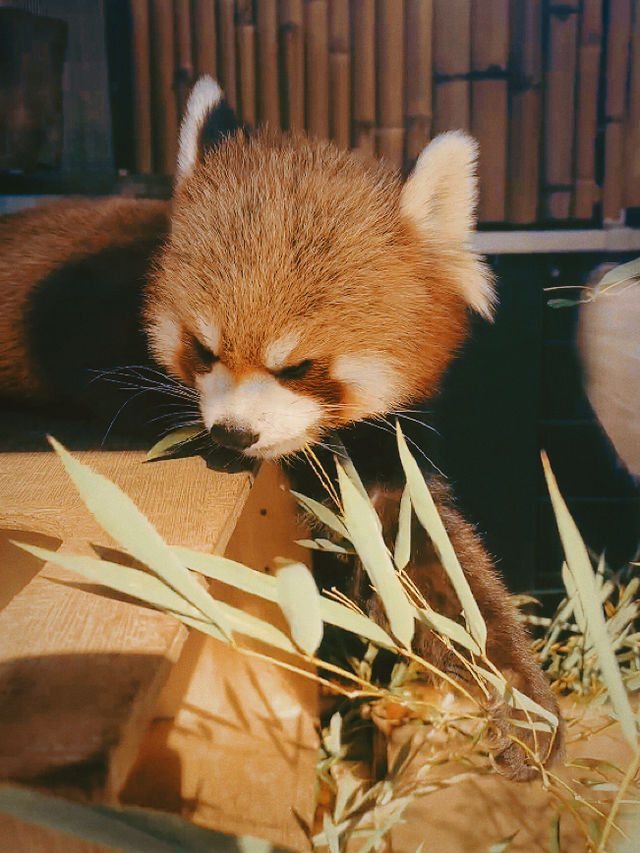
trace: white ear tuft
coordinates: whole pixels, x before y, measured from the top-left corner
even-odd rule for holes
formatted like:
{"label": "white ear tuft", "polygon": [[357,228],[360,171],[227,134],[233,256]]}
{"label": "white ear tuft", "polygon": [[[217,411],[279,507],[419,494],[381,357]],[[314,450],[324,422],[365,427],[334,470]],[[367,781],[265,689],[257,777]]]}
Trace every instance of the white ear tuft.
{"label": "white ear tuft", "polygon": [[190,173],[198,160],[200,145],[199,137],[203,127],[209,115],[221,102],[223,98],[223,93],[218,83],[210,75],[203,75],[198,79],[191,92],[181,126],[179,137],[176,176],[178,182]]}
{"label": "white ear tuft", "polygon": [[414,169],[406,182],[401,195],[401,210],[411,219],[422,234],[443,243],[454,246],[466,243],[474,226],[474,216],[477,198],[477,182],[475,170],[478,148],[476,141],[461,131],[443,133],[437,137],[421,152]]}
{"label": "white ear tuft", "polygon": [[[413,223],[419,234],[430,245],[446,251],[469,250],[471,234],[474,228],[477,199],[476,163],[478,154],[478,143],[461,130],[440,134],[423,150],[401,192],[400,211]],[[460,276],[460,287],[469,306],[487,319],[491,319],[495,301],[493,282],[489,270],[474,255],[469,255]]]}

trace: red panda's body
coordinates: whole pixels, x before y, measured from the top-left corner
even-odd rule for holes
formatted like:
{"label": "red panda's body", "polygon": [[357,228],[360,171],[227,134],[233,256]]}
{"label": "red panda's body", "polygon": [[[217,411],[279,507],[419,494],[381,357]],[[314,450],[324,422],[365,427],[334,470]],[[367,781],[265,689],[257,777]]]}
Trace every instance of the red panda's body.
{"label": "red panda's body", "polygon": [[[206,77],[194,89],[181,130],[177,181],[167,233],[167,209],[159,203],[118,201],[73,204],[8,219],[0,229],[0,282],[6,307],[0,314],[0,394],[44,399],[82,385],[74,368],[108,368],[144,328],[153,359],[176,381],[214,441],[254,459],[289,457],[328,433],[430,397],[468,331],[468,308],[490,317],[494,290],[486,268],[469,250],[475,200],[474,143],[462,134],[444,134],[426,148],[406,183],[379,164],[368,164],[326,142],[263,131],[250,134],[236,126],[216,84]],[[489,628],[489,653],[523,691],[554,711],[558,707],[532,655],[514,609],[475,532],[456,512],[442,484],[433,482],[448,529]],[[102,312],[86,312],[85,346],[72,353],[80,328],[59,330],[68,312],[56,295],[71,291],[80,302],[85,280],[88,294],[97,286],[104,306],[120,305],[125,292],[134,295],[120,319],[133,327],[107,365],[94,341],[110,340],[92,332]],[[411,576],[449,617],[458,617],[460,606],[427,540],[417,532]],[[399,494],[394,482],[381,482],[376,465],[368,485],[382,517],[385,536],[392,542]],[[523,752],[505,740],[501,759],[510,774],[520,778],[531,773]],[[56,340],[72,379],[57,385]],[[440,652],[426,628],[417,641],[432,658]],[[49,340],[51,359],[42,348]],[[375,597],[367,605],[376,613]],[[107,297],[113,279],[114,298]]]}

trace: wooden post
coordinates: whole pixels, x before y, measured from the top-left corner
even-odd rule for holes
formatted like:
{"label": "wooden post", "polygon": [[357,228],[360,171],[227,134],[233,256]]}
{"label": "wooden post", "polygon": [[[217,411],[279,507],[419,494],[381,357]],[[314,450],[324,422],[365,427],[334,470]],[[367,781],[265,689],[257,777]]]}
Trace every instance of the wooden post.
{"label": "wooden post", "polygon": [[171,0],[151,0],[152,68],[152,73],[156,160],[155,167],[161,174],[172,175],[175,168],[178,126],[176,101],[174,89],[174,20]]}
{"label": "wooden post", "polygon": [[306,74],[307,130],[311,135],[327,138],[329,134],[329,51],[328,10],[326,0],[307,0],[305,7],[305,40]]}
{"label": "wooden post", "polygon": [[257,0],[256,9],[256,22],[258,46],[258,75],[259,117],[261,122],[267,122],[274,127],[279,127],[281,122],[279,96],[278,55],[278,32],[277,5],[276,0]]}
{"label": "wooden post", "polygon": [[469,75],[471,68],[471,0],[434,0],[434,39],[433,43],[435,87],[434,133],[458,129],[469,130],[471,124]]}
{"label": "wooden post", "polygon": [[376,95],[375,76],[375,0],[353,0],[352,8],[353,20],[353,103],[354,135],[354,147],[365,156],[374,156],[375,152]]}
{"label": "wooden post", "polygon": [[219,0],[220,51],[220,72],[221,82],[228,102],[232,109],[237,110],[238,106],[237,85],[235,23],[234,18],[235,13],[234,0]]}
{"label": "wooden post", "polygon": [[471,129],[480,146],[478,168],[480,188],[478,215],[479,221],[502,222],[506,217],[506,188],[508,149],[508,115],[507,68],[509,56],[509,0],[473,0],[472,13],[472,106]]}
{"label": "wooden post", "polygon": [[302,0],[283,0],[281,11],[280,26],[283,62],[283,104],[285,115],[284,125],[291,130],[303,130],[305,126],[305,98],[304,21]]}
{"label": "wooden post", "polygon": [[542,153],[542,4],[525,0],[512,0],[510,12],[511,47],[510,125],[508,200],[507,207],[509,222],[516,224],[532,224],[538,219],[540,168]]}
{"label": "wooden post", "polygon": [[330,131],[332,139],[342,148],[349,148],[351,143],[351,69],[349,0],[332,0],[329,8],[330,18]]}
{"label": "wooden post", "polygon": [[240,24],[236,27],[239,82],[239,113],[243,121],[252,126],[256,126],[256,27],[252,24]]}
{"label": "wooden post", "polygon": [[432,111],[432,40],[433,18],[433,0],[406,0],[406,159],[411,167],[431,137]]}
{"label": "wooden post", "polygon": [[626,207],[633,206],[640,206],[640,8],[636,2],[633,6],[633,25],[631,43],[628,110],[625,129],[625,170],[626,170],[624,203]]}
{"label": "wooden post", "polygon": [[148,174],[152,172],[151,102],[150,53],[149,19],[148,0],[132,0],[131,6],[132,22],[132,42],[133,54],[132,59],[134,68],[133,85],[135,149],[135,160],[137,173]]}
{"label": "wooden post", "polygon": [[602,33],[602,0],[584,0],[580,20],[580,29],[578,55],[578,76],[577,85],[575,193],[572,214],[573,218],[590,219],[593,215],[593,207],[597,197],[597,189],[595,179],[595,151],[597,131],[597,119],[600,72]]}
{"label": "wooden post", "polygon": [[192,57],[190,0],[174,0],[175,4],[176,57],[177,59],[174,77],[174,85],[176,93],[178,114],[181,118],[185,108],[188,95],[193,82],[194,73]]}
{"label": "wooden post", "polygon": [[377,126],[376,139],[378,156],[384,157],[394,168],[401,169],[403,163],[404,141],[404,97],[405,57],[404,41],[405,33],[404,0],[378,0],[377,11],[377,46],[378,50],[377,73]]}
{"label": "wooden post", "polygon": [[622,215],[625,194],[624,135],[625,104],[627,92],[626,82],[628,69],[631,26],[631,0],[609,0],[609,26],[607,40],[606,89],[605,157],[603,195],[603,217],[605,221],[619,221]]}
{"label": "wooden post", "polygon": [[547,219],[568,219],[572,208],[575,144],[575,104],[579,2],[574,0],[559,7],[550,7],[548,17],[549,46],[545,78],[544,193],[543,216]]}
{"label": "wooden post", "polygon": [[215,12],[215,0],[193,0],[193,7],[194,25],[193,29],[194,39],[194,52],[195,66],[197,74],[207,73],[213,77],[217,77],[216,21]]}

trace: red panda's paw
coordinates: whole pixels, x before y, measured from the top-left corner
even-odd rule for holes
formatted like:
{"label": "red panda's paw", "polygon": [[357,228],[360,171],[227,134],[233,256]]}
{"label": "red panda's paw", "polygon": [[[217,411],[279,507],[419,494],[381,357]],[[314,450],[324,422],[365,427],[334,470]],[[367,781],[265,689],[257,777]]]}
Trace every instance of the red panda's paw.
{"label": "red panda's paw", "polygon": [[559,725],[551,732],[547,727],[538,725],[534,731],[528,724],[540,723],[540,717],[532,714],[528,715],[500,702],[492,709],[494,716],[496,729],[491,748],[496,769],[503,775],[515,781],[527,781],[541,777],[541,767],[547,767],[562,759],[564,752],[564,728],[557,700],[540,670],[532,682],[521,686],[517,683],[521,680],[514,673],[503,672],[507,680],[556,717]]}

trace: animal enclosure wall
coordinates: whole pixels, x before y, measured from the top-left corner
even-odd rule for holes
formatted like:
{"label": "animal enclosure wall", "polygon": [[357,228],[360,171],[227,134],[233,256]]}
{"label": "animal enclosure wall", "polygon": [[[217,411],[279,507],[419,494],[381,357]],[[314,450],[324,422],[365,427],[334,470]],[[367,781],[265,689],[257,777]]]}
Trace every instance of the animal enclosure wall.
{"label": "animal enclosure wall", "polygon": [[532,0],[172,0],[130,0],[135,155],[130,167],[141,173],[173,173],[178,120],[190,85],[198,74],[207,72],[220,78],[228,99],[248,123],[265,122],[334,139],[339,145],[384,157],[394,168],[407,169],[433,134],[462,127],[480,140],[481,222],[521,224],[573,220],[619,220],[624,208],[640,205],[640,4],[634,0],[576,0],[561,4]]}

